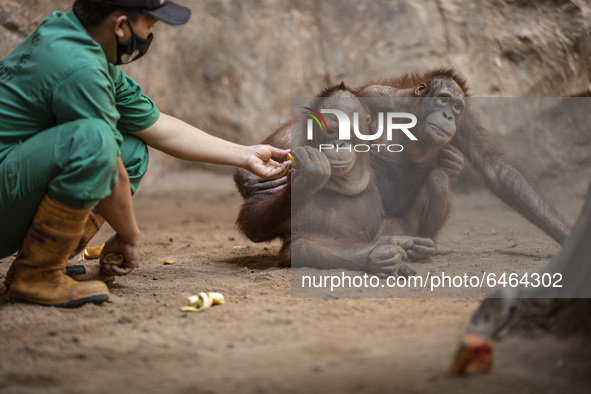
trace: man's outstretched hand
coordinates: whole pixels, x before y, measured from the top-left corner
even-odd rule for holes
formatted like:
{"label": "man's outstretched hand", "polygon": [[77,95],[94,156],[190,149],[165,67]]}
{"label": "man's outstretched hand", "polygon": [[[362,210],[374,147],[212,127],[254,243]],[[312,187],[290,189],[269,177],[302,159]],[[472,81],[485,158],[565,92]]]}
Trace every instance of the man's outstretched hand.
{"label": "man's outstretched hand", "polygon": [[260,177],[268,179],[275,179],[286,175],[291,166],[291,161],[287,160],[282,163],[273,160],[273,157],[279,158],[284,157],[291,151],[288,149],[281,149],[268,145],[255,145],[250,147],[249,148],[249,154],[244,165],[245,169]]}

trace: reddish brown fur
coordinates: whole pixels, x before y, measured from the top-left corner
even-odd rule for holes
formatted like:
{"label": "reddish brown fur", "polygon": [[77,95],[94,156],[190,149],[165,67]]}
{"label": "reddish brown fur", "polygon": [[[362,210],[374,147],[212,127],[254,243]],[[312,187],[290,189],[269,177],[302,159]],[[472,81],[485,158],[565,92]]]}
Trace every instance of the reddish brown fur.
{"label": "reddish brown fur", "polygon": [[[516,167],[496,142],[493,137],[480,123],[476,117],[470,110],[468,101],[466,107],[451,144],[457,148],[482,176],[490,190],[510,206],[557,241],[561,243],[565,240],[569,232],[569,227],[553,208],[551,203],[532,187],[531,183]],[[360,95],[363,90],[370,86],[380,85],[397,89],[405,89],[415,88],[424,83],[436,77],[453,79],[463,91],[465,96],[469,96],[469,89],[465,79],[455,69],[441,68],[422,73],[404,74],[397,77],[384,80],[371,82],[355,90],[356,95]],[[408,211],[408,206],[395,207],[388,207],[388,202],[396,200],[382,193],[387,214],[395,216],[403,215]],[[400,176],[400,171],[395,168],[378,169],[374,168],[378,179],[387,180],[394,174]],[[412,180],[418,176],[413,171],[420,171],[411,167],[401,178]],[[428,233],[437,234],[440,228],[436,226],[431,226],[427,233],[419,230],[419,235],[424,236]],[[411,95],[416,97],[415,89],[411,90]],[[406,185],[396,185],[395,190]]]}
{"label": "reddish brown fur", "polygon": [[[431,157],[428,163],[401,162],[399,158],[393,156],[387,160],[372,160],[372,167],[376,173],[385,211],[390,220],[390,225],[382,228],[384,235],[410,235],[433,238],[438,234],[445,221],[451,204],[448,171]],[[563,221],[552,207],[509,160],[489,133],[470,110],[466,102],[466,108],[457,123],[455,134],[449,145],[458,149],[482,176],[490,190],[510,206],[561,244],[569,233],[569,226]],[[270,181],[266,190],[261,190],[262,180],[242,170],[238,170],[235,175],[236,183],[245,200],[236,225],[253,241],[265,241],[280,237],[287,247],[290,243],[290,197],[289,188],[285,186],[276,186]],[[397,77],[371,82],[353,91],[359,98],[363,89],[378,85],[399,90],[416,88],[402,94],[416,97],[415,89],[423,83],[428,84],[433,78],[454,80],[463,91],[464,96],[468,96],[468,87],[465,79],[453,69],[441,68],[421,73],[403,74]],[[291,147],[291,124],[287,121],[263,141],[282,148]],[[324,97],[338,90],[346,89],[345,84],[325,88],[317,97]],[[433,151],[436,155],[443,151],[441,146],[433,147]],[[419,252],[414,257],[426,257]],[[285,253],[284,258],[289,259],[289,254]]]}
{"label": "reddish brown fur", "polygon": [[443,77],[455,80],[462,89],[465,95],[469,97],[469,88],[466,79],[459,73],[455,70],[450,68],[438,68],[422,73],[406,73],[390,78],[379,80],[369,82],[358,88],[353,90],[353,92],[357,97],[364,88],[373,85],[383,85],[401,89],[406,89],[416,87],[422,83],[424,83],[435,77]]}
{"label": "reddish brown fur", "polygon": [[[329,167],[327,174],[324,160],[328,157],[310,146],[299,146],[292,152],[302,158],[306,157],[306,167],[303,161],[298,164],[295,182],[299,182],[298,195],[292,204],[291,184],[285,184],[279,187],[255,191],[251,190],[253,176],[241,170],[235,172],[235,181],[241,193],[245,199],[236,222],[239,229],[253,241],[266,241],[276,238],[281,238],[283,245],[279,256],[281,265],[290,265],[292,247],[307,265],[322,268],[333,268],[340,267],[357,270],[366,270],[372,267],[378,272],[384,271],[392,275],[394,265],[386,267],[397,250],[402,250],[396,245],[380,245],[380,250],[391,250],[386,263],[369,265],[371,255],[374,261],[383,261],[372,252],[376,246],[373,240],[383,216],[379,191],[371,174],[369,184],[356,194],[348,195],[335,191],[326,189],[322,186],[331,176]],[[281,147],[289,146],[293,137],[291,122],[286,122],[263,141]],[[343,83],[323,90],[311,106],[316,107],[321,99],[342,92],[348,92]],[[371,171],[368,160],[370,156],[363,154],[356,154],[355,167],[366,174]],[[298,229],[297,234],[291,234],[292,217],[292,213]],[[352,218],[351,223],[343,224],[343,217]],[[343,213],[343,215],[335,215],[335,207]]]}
{"label": "reddish brown fur", "polygon": [[[291,227],[291,189],[285,184],[277,188],[272,188],[262,191],[253,191],[253,186],[263,180],[244,170],[238,168],[234,174],[234,179],[238,189],[245,201],[241,208],[236,223],[238,229],[254,242],[270,241],[276,238],[286,239],[290,237]],[[261,143],[268,144],[281,148],[291,148],[292,139],[291,130],[291,121],[285,121],[275,131],[264,139]],[[324,88],[316,98],[328,97],[340,90],[346,90],[344,83]],[[277,161],[283,161],[286,159],[282,158]]]}

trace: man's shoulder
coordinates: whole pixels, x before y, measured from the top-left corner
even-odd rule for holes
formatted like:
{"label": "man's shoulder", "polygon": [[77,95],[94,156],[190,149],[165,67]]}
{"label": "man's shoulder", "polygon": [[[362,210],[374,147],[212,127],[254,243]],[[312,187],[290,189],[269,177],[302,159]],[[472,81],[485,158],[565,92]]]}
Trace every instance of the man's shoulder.
{"label": "man's shoulder", "polygon": [[54,12],[46,18],[38,28],[16,48],[0,61],[0,68],[3,72],[0,84],[27,85],[27,91],[36,91],[35,96],[43,97],[49,94],[59,85],[66,80],[81,84],[96,83],[107,88],[114,86],[107,60],[99,44],[95,41],[72,13]]}
{"label": "man's shoulder", "polygon": [[48,16],[35,33],[38,41],[38,55],[45,65],[44,69],[66,76],[81,69],[95,69],[107,72],[107,62],[101,47],[72,15],[61,12],[55,12]]}

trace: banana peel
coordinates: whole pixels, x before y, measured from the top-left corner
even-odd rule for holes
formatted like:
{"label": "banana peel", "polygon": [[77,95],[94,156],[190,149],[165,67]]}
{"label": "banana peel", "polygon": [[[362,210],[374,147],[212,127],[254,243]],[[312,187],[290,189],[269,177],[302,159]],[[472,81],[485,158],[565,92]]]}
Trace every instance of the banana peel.
{"label": "banana peel", "polygon": [[213,305],[225,303],[224,297],[221,293],[213,292],[201,292],[196,295],[191,296],[187,298],[188,306],[184,306],[179,309],[183,312],[199,312],[209,308]]}
{"label": "banana peel", "polygon": [[[99,259],[102,251],[105,244],[93,247],[85,247],[83,254],[83,260],[92,260]],[[104,263],[107,264],[119,266],[122,266],[124,262],[124,258],[123,255],[110,253],[103,260]]]}
{"label": "banana peel", "polygon": [[99,259],[101,253],[104,246],[104,245],[105,244],[93,247],[86,247],[83,252],[83,259],[86,260],[90,260]]}
{"label": "banana peel", "polygon": [[120,254],[109,253],[103,260],[103,263],[118,266],[122,266],[124,262],[124,256]]}
{"label": "banana peel", "polygon": [[202,309],[197,308],[193,306],[184,306],[179,309],[183,312],[198,312],[202,310]]}

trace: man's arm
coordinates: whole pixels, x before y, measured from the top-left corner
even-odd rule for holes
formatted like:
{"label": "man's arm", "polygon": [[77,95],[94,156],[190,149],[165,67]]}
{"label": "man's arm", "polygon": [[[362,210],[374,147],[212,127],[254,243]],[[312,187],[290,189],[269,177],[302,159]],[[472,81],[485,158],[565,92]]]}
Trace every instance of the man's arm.
{"label": "man's arm", "polygon": [[109,275],[126,275],[132,271],[138,265],[139,259],[139,236],[140,232],[135,219],[132,205],[129,178],[125,167],[120,157],[117,158],[118,174],[118,180],[116,185],[111,194],[99,202],[96,207],[97,210],[111,226],[115,230],[116,234],[107,241],[101,255],[101,262],[108,253],[123,254],[125,260],[124,265],[120,267],[113,265],[103,264],[102,270]]}
{"label": "man's arm", "polygon": [[280,163],[276,162],[272,157],[283,157],[290,151],[276,148],[269,145],[263,145],[245,146],[227,141],[209,134],[182,121],[170,115],[161,114],[158,120],[151,126],[143,130],[133,133],[133,135],[145,141],[149,146],[180,159],[241,167],[259,176],[266,178],[278,178],[284,176],[289,169],[291,162],[287,161]]}
{"label": "man's arm", "polygon": [[[178,158],[188,160],[235,166],[243,168],[265,178],[276,178],[284,176],[289,169],[291,162],[277,163],[272,157],[283,157],[290,151],[275,148],[269,145],[244,146],[230,142],[208,134],[180,120],[168,115],[162,114],[152,126],[132,134],[142,139],[150,146]],[[110,275],[125,275],[131,272],[138,265],[139,255],[139,229],[136,223],[133,211],[128,175],[121,159],[117,158],[119,176],[118,181],[111,195],[100,201],[97,207],[98,211],[117,233],[106,242],[100,261],[109,253],[124,254],[125,264],[121,267],[104,264],[103,271]]]}

